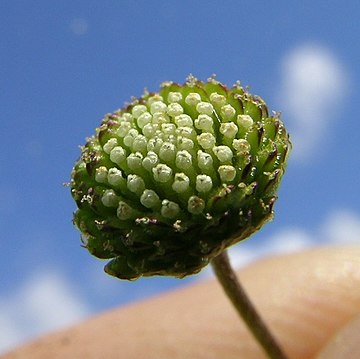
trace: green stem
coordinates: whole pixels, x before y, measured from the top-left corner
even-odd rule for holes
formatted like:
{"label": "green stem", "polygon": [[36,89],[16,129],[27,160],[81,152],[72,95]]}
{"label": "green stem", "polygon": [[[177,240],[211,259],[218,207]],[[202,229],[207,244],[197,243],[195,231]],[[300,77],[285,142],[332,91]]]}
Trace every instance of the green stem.
{"label": "green stem", "polygon": [[225,292],[240,315],[269,358],[274,359],[287,359],[287,357],[282,350],[257,312],[237,278],[235,273],[231,266],[227,252],[225,251],[212,260],[212,265],[215,273]]}

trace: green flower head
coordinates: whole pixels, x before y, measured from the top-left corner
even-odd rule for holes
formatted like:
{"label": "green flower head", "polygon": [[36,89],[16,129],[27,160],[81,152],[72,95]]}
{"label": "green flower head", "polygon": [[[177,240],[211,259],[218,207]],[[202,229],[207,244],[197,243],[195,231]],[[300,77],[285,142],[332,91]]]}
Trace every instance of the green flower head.
{"label": "green flower head", "polygon": [[84,246],[97,257],[110,260],[105,267],[105,272],[122,279],[135,279],[141,276],[166,275],[181,277],[199,272],[212,259],[231,245],[250,236],[272,217],[277,188],[285,168],[285,164],[290,145],[288,136],[278,113],[270,115],[266,104],[260,97],[249,94],[239,83],[230,88],[211,78],[205,83],[189,75],[187,82],[182,85],[170,82],[164,83],[158,93],[146,93],[122,109],[106,115],[95,135],[87,140],[80,157],[72,170],[71,191],[78,208],[74,216],[74,223],[81,232]]}

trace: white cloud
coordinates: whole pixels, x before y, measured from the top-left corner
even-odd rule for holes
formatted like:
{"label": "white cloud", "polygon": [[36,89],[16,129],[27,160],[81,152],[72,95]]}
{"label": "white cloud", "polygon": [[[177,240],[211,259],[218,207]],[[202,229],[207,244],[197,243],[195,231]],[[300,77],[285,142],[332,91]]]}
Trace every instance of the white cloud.
{"label": "white cloud", "polygon": [[76,35],[80,35],[78,36],[85,35],[88,31],[89,26],[87,20],[83,18],[75,18],[71,20],[70,25],[70,30]]}
{"label": "white cloud", "polygon": [[[268,240],[271,253],[282,254],[290,253],[298,251],[311,246],[314,242],[314,238],[310,234],[299,228],[292,227],[281,230]],[[265,247],[264,253],[269,255],[269,249]]]}
{"label": "white cloud", "polygon": [[9,309],[7,304],[0,302],[0,328],[1,332],[0,341],[0,353],[5,350],[14,346],[22,340],[22,336],[17,326],[10,317],[9,311],[4,309]]}
{"label": "white cloud", "polygon": [[318,244],[347,244],[356,243],[360,245],[360,215],[349,210],[339,209],[328,214],[315,230],[304,230],[300,228],[292,227],[282,229],[271,237],[263,241],[263,247],[256,246],[252,241],[257,241],[255,237],[245,242],[233,247],[230,251],[231,261],[235,267],[242,267],[257,259],[259,259],[267,255],[274,255],[299,251]]}
{"label": "white cloud", "polygon": [[41,273],[36,273],[18,290],[0,301],[0,352],[7,350],[16,345],[35,336],[72,324],[86,317],[90,312],[86,305],[76,294],[74,289],[71,284],[66,281],[65,278],[56,272],[47,270]]}
{"label": "white cloud", "polygon": [[270,238],[263,240],[263,247],[256,246],[250,242],[256,241],[255,237],[246,242],[232,248],[230,252],[231,260],[233,266],[238,268],[246,265],[257,259],[270,255],[285,254],[295,252],[309,247],[315,243],[315,240],[311,234],[306,232],[301,229],[294,227],[283,229],[276,233]]}
{"label": "white cloud", "polygon": [[324,140],[328,135],[327,131],[328,123],[336,118],[336,109],[340,106],[348,88],[348,77],[345,68],[330,50],[318,45],[310,44],[306,44],[294,49],[285,56],[282,62],[282,83],[280,92],[281,106],[283,110],[284,118],[289,125],[291,138],[294,144],[293,157],[299,159],[307,159],[319,146],[324,144]]}
{"label": "white cloud", "polygon": [[232,247],[229,251],[229,256],[231,261],[231,265],[235,268],[239,268],[245,266],[249,264],[253,261],[261,257],[260,251],[257,250],[253,248],[253,249],[249,248],[249,247],[246,242],[236,245],[238,246]]}
{"label": "white cloud", "polygon": [[360,243],[360,216],[352,212],[347,210],[339,209],[329,215],[329,216],[323,225],[321,231],[324,238],[328,241],[335,244],[350,243]]}

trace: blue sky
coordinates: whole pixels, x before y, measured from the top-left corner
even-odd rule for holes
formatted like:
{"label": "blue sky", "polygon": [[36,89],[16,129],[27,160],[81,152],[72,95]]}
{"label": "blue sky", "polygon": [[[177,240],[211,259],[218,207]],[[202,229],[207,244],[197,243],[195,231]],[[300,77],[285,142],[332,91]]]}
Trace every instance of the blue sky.
{"label": "blue sky", "polygon": [[279,194],[275,220],[252,238],[232,250],[233,261],[240,266],[263,255],[290,251],[318,244],[355,242],[360,240],[360,196],[358,188],[360,173],[359,139],[360,127],[357,113],[360,89],[359,1],[349,1],[340,5],[337,1],[271,1],[134,1],[126,0],[84,1],[32,1],[0,0],[0,257],[0,353],[26,340],[85,318],[95,313],[199,279],[149,278],[130,283],[118,281],[102,273],[103,264],[80,247],[79,233],[74,229],[71,220],[75,207],[68,189],[61,184],[69,180],[71,167],[80,154],[78,146],[92,133],[104,114],[120,107],[133,96],[141,95],[145,87],[154,92],[165,79],[182,83],[190,72],[203,80],[215,72],[220,81],[231,85],[237,80],[265,99],[271,109],[282,112],[282,118],[293,138],[294,150]]}

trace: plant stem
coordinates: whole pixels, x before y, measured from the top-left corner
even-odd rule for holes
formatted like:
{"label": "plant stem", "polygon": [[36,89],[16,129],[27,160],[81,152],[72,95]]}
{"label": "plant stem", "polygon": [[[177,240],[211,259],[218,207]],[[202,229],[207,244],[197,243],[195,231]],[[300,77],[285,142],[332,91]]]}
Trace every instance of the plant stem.
{"label": "plant stem", "polygon": [[243,288],[238,280],[234,271],[231,266],[227,252],[225,251],[212,260],[212,265],[215,273],[225,292],[240,315],[256,339],[270,359],[287,359],[287,357],[282,350],[259,315]]}

